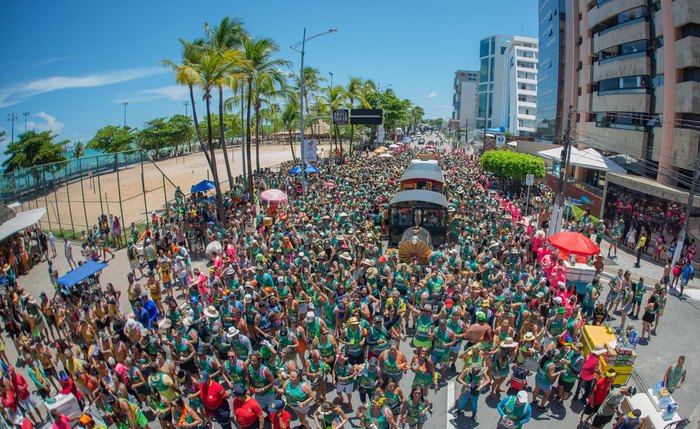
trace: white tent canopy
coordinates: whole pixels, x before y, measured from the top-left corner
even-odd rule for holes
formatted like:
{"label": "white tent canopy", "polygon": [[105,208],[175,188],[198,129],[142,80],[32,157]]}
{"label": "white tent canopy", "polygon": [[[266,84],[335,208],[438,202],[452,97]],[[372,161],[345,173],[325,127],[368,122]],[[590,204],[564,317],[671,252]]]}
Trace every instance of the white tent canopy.
{"label": "white tent canopy", "polygon": [[1,224],[0,225],[0,241],[5,239],[13,234],[37,223],[47,212],[46,208],[41,208],[20,212],[13,218]]}
{"label": "white tent canopy", "polygon": [[[571,146],[571,152],[569,165],[573,166],[577,166],[594,170],[607,171],[619,174],[626,174],[626,170],[610,160],[594,149],[590,148],[583,150],[579,150]],[[543,158],[560,162],[562,147],[558,146],[554,148],[538,152],[538,155]]]}

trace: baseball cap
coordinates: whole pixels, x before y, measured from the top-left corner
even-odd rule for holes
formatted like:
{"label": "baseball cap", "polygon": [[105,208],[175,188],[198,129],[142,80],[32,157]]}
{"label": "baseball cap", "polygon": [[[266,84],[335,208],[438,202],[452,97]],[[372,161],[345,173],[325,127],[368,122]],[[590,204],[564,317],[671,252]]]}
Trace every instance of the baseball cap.
{"label": "baseball cap", "polygon": [[521,390],[517,393],[516,398],[517,402],[521,404],[524,404],[528,402],[528,394],[526,391],[522,390]]}
{"label": "baseball cap", "polygon": [[208,380],[209,376],[209,375],[208,371],[204,370],[202,370],[201,372],[200,370],[200,375],[199,382],[202,383],[206,382]]}
{"label": "baseball cap", "polygon": [[277,412],[281,410],[284,406],[284,402],[280,400],[275,400],[269,407],[270,411],[273,412]]}

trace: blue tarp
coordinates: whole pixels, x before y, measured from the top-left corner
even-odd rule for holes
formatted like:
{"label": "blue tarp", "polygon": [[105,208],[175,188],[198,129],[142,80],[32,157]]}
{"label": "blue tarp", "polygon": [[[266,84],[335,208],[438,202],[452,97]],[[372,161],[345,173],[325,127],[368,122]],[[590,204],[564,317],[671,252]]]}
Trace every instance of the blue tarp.
{"label": "blue tarp", "polygon": [[108,266],[108,264],[100,262],[91,261],[82,265],[56,280],[57,283],[64,286],[72,286],[85,279],[100,271]]}
{"label": "blue tarp", "polygon": [[505,128],[503,127],[499,127],[495,128],[488,128],[487,127],[486,132],[493,133],[505,133]]}
{"label": "blue tarp", "polygon": [[196,184],[191,187],[191,191],[192,193],[201,192],[205,192],[215,188],[215,183],[212,181],[206,180],[204,180]]}
{"label": "blue tarp", "polygon": [[[318,169],[315,167],[311,165],[307,165],[307,166],[305,170],[307,174],[313,174],[318,173]],[[291,175],[292,174],[300,174],[301,172],[301,166],[297,166],[290,170]]]}

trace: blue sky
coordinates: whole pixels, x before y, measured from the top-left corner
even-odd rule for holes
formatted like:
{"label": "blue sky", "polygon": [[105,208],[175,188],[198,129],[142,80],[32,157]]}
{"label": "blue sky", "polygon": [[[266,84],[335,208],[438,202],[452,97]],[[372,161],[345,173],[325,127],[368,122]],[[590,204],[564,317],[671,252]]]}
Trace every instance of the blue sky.
{"label": "blue sky", "polygon": [[9,113],[18,113],[14,134],[24,132],[24,112],[28,112],[28,129],[52,130],[64,139],[87,142],[101,126],[123,124],[124,101],[128,102],[126,123],[134,128],[153,118],[184,112],[183,101],[188,99],[186,90],[175,85],[172,74],[159,64],[162,59],[180,59],[178,38],[189,40],[202,36],[204,21],[215,25],[225,16],[240,17],[251,35],[275,38],[281,48],[279,56],[292,61],[297,71],[299,56],[288,47],[301,39],[304,26],[311,35],[336,27],[338,31],[307,43],[306,64],[320,69],[324,76],[334,73],[334,84],[344,84],[349,76],[370,78],[392,87],[401,98],[408,98],[425,109],[427,117],[448,117],[451,112],[452,80],[455,69],[478,69],[478,39],[491,34],[514,34],[537,37],[537,2],[533,0],[450,1],[382,0],[329,1],[287,0],[229,1],[127,0],[116,2],[75,0],[67,1],[4,1],[0,9],[5,18],[0,30],[0,38],[3,42],[0,64],[0,127],[10,133]]}

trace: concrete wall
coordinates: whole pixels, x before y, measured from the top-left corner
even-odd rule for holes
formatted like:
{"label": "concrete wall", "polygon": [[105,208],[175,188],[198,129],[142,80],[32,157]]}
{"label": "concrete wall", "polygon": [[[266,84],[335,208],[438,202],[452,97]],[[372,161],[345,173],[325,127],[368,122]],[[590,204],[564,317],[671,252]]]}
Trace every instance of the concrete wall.
{"label": "concrete wall", "polygon": [[594,34],[594,51],[595,53],[608,48],[629,42],[645,39],[649,39],[650,35],[648,21],[642,20],[635,23],[619,26],[602,33],[602,34]]}
{"label": "concrete wall", "polygon": [[[647,5],[647,0],[614,0],[606,3],[599,7],[598,6],[591,8],[588,12],[588,19],[587,21],[589,30],[596,26],[597,24],[606,19],[633,8]],[[694,1],[696,0],[689,0]]]}
{"label": "concrete wall", "polygon": [[595,62],[593,69],[593,81],[595,82],[606,79],[624,76],[649,75],[651,61],[649,57],[642,56],[638,57],[622,58],[607,62],[602,63]]}
{"label": "concrete wall", "polygon": [[691,67],[697,67],[700,63],[700,38],[696,37],[687,37],[676,41],[676,68],[681,69]]}
{"label": "concrete wall", "polygon": [[607,94],[599,95],[595,92],[592,97],[592,111],[597,112],[648,112],[650,105],[650,96],[647,94]]}
{"label": "concrete wall", "polygon": [[696,113],[700,112],[700,82],[696,82],[688,81],[688,82],[677,83],[676,94],[676,111],[682,113]]}

